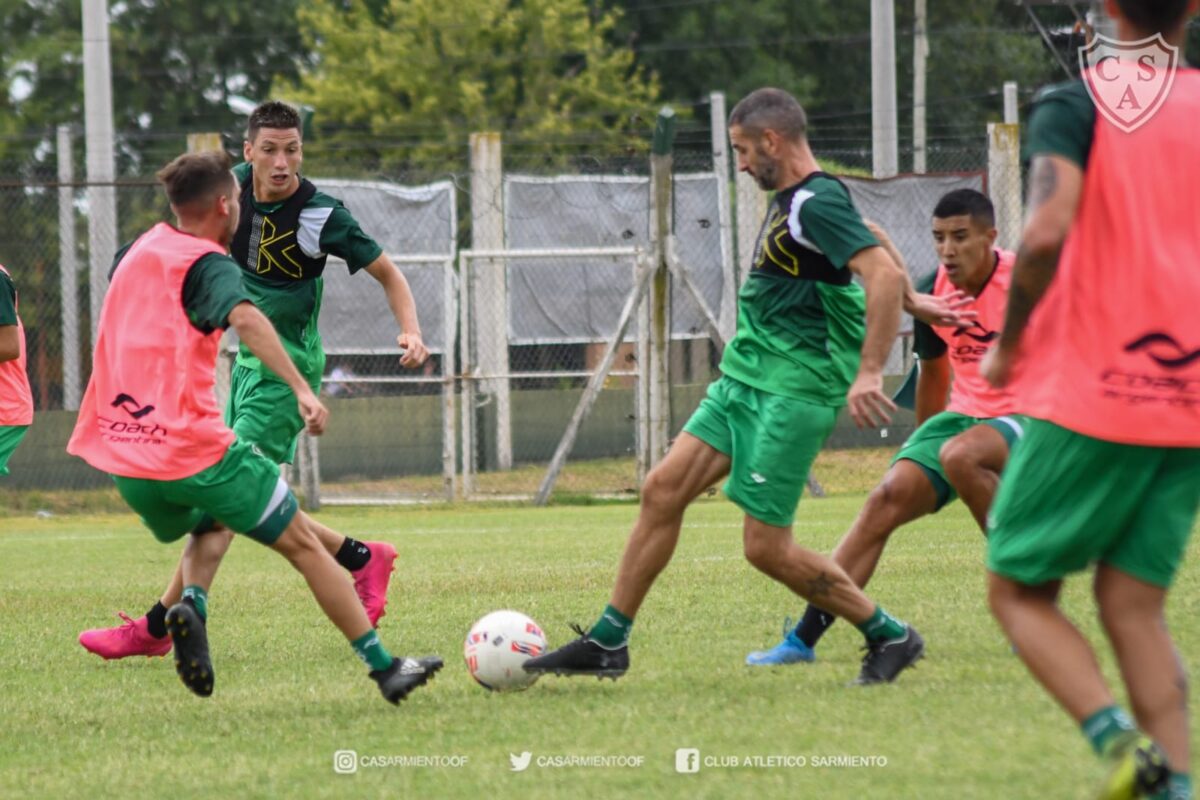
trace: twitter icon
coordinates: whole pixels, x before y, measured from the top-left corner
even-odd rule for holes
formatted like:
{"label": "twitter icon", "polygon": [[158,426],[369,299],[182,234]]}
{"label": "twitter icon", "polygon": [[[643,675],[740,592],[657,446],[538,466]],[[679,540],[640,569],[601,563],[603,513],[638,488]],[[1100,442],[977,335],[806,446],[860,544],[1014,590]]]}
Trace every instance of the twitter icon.
{"label": "twitter icon", "polygon": [[531,751],[525,751],[518,755],[510,753],[509,757],[511,766],[511,771],[519,772],[524,771],[530,766],[532,755]]}

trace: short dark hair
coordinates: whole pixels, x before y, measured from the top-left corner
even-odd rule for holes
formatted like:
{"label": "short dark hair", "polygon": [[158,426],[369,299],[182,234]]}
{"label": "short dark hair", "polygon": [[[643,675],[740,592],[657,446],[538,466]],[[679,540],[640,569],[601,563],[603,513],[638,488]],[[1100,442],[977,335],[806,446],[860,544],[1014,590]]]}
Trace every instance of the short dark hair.
{"label": "short dark hair", "polygon": [[248,120],[246,137],[248,141],[253,142],[261,128],[280,129],[295,129],[299,134],[302,128],[300,115],[294,107],[279,101],[267,101],[257,106],[251,113]]}
{"label": "short dark hair", "polygon": [[1181,24],[1186,11],[1188,0],[1116,0],[1121,12],[1137,29],[1149,34],[1169,32]]}
{"label": "short dark hair", "polygon": [[788,139],[794,141],[805,138],[807,130],[807,120],[805,112],[797,100],[789,93],[780,89],[770,87],[757,89],[737,103],[729,116],[729,126],[738,126],[748,131],[761,132],[768,129],[776,131]]}
{"label": "short dark hair", "polygon": [[950,191],[940,198],[933,211],[933,217],[941,219],[957,216],[967,215],[976,223],[991,228],[995,226],[995,214],[993,204],[987,196],[976,190],[963,188]]}
{"label": "short dark hair", "polygon": [[209,151],[197,153],[186,153],[176,158],[157,172],[156,177],[163,186],[173,209],[183,210],[206,205],[218,196],[230,193],[234,184],[231,156],[223,151]]}

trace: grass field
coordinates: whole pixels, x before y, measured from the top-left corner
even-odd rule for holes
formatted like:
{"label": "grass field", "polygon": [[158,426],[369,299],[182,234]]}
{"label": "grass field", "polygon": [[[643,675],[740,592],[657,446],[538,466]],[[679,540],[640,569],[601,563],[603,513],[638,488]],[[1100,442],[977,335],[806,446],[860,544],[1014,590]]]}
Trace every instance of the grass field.
{"label": "grass field", "polygon": [[[474,619],[491,609],[515,607],[538,619],[555,645],[569,639],[568,621],[591,622],[604,604],[635,506],[328,511],[320,519],[359,538],[387,538],[402,551],[381,633],[396,653],[441,653],[448,665],[434,683],[395,709],[382,700],[352,653],[281,558],[249,541],[235,543],[211,592],[211,640],[217,677],[215,696],[203,701],[183,689],[166,658],[103,663],[75,643],[80,629],[115,623],[118,608],[139,616],[152,603],[172,569],[179,546],[159,546],[131,515],[5,517],[0,530],[0,797],[73,797],[494,797],[1085,798],[1102,772],[1080,734],[1025,673],[986,611],[981,540],[960,504],[911,526],[894,539],[871,588],[876,599],[918,626],[929,643],[927,659],[892,686],[856,689],[844,685],[857,674],[860,635],[842,622],[825,638],[815,665],[751,670],[742,664],[745,653],[777,640],[782,617],[801,608],[785,589],[753,571],[740,556],[740,517],[734,506],[715,498],[691,509],[675,560],[650,596],[634,630],[632,671],[619,682],[545,678],[523,694],[490,695],[473,684],[461,662],[461,639]],[[861,496],[803,502],[796,536],[819,549],[830,549],[859,508]],[[1200,590],[1195,569],[1184,569],[1169,612],[1183,656],[1195,663],[1200,635]],[[333,753],[339,749],[365,756],[466,757],[464,766],[365,766],[353,775],[334,774]],[[1101,641],[1082,578],[1067,590],[1066,603],[1094,641]],[[555,767],[555,756],[642,756],[641,767]],[[711,767],[747,757],[804,756],[806,766]],[[698,747],[705,765],[697,774],[676,774],[675,750]],[[819,756],[874,756],[874,766],[819,765]],[[527,772],[510,772],[509,755],[529,751],[535,760]],[[1110,657],[1100,651],[1107,675],[1116,676]]]}

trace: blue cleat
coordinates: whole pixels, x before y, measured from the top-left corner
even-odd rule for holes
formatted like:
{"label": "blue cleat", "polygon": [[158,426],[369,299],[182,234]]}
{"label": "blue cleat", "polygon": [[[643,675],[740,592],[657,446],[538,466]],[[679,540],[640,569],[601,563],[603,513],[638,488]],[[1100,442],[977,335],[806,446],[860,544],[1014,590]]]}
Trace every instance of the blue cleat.
{"label": "blue cleat", "polygon": [[747,657],[745,663],[752,666],[773,665],[786,665],[801,662],[810,663],[815,661],[815,651],[800,640],[793,629],[791,618],[785,620],[784,629],[784,639],[778,644],[769,650],[752,652]]}

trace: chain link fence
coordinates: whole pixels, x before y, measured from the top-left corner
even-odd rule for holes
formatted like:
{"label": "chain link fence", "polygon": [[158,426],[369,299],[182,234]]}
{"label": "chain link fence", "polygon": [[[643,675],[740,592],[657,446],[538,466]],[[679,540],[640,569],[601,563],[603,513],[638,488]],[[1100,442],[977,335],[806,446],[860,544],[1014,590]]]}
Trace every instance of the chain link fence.
{"label": "chain link fence", "polygon": [[[716,375],[721,349],[735,322],[736,291],[747,268],[765,201],[760,191],[740,184],[722,145],[691,133],[672,154],[668,232],[656,229],[656,191],[647,142],[592,149],[478,136],[441,162],[396,167],[382,159],[369,165],[334,146],[307,148],[306,173],[323,191],[340,198],[405,273],[416,298],[430,362],[419,372],[401,371],[394,339],[399,332],[379,284],[329,259],[320,324],[328,356],[323,392],[332,412],[328,433],[304,445],[293,479],[312,502],[392,502],[532,496],[545,486],[557,454],[566,459],[552,484],[557,495],[634,496],[649,462],[651,280],[638,280],[661,259],[670,265],[665,298],[669,436],[676,435]],[[146,177],[126,177],[107,187],[45,177],[0,183],[0,259],[12,272],[20,294],[37,415],[33,428],[13,459],[2,492],[110,488],[109,480],[64,452],[90,364],[91,318],[112,257],[95,230],[108,226],[109,241],[126,242],[170,213],[160,190]],[[1000,244],[1011,247],[1020,231],[1020,176],[1014,130],[992,130],[958,148],[929,149],[930,174],[876,181],[851,175],[844,178],[861,212],[887,229],[916,277],[937,267],[928,223],[933,206],[944,191],[965,186],[989,191],[1003,216]],[[881,476],[891,454],[912,428],[912,415],[902,411],[886,429],[863,432],[842,419],[814,468],[814,489],[828,493],[867,491]],[[853,174],[869,161],[869,149],[817,139],[813,149]],[[894,389],[912,365],[911,338],[902,332],[887,372]]]}

